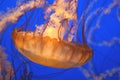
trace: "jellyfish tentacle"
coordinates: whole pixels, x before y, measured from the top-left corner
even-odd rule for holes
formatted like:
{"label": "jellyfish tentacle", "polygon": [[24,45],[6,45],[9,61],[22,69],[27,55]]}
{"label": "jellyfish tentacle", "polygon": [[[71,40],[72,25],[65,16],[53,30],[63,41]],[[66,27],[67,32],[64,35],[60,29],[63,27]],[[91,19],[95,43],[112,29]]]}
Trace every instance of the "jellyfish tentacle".
{"label": "jellyfish tentacle", "polygon": [[61,40],[61,32],[60,31],[62,26],[60,26],[58,30],[58,38],[60,42]]}
{"label": "jellyfish tentacle", "polygon": [[[30,10],[36,7],[41,7],[44,3],[44,1],[39,0],[41,1],[37,0],[31,0],[33,1],[29,1],[28,3],[21,5],[20,6],[15,8],[10,11],[9,11],[5,14],[1,16],[0,17],[1,21],[0,22],[0,33],[4,28],[5,30],[6,24],[7,22],[14,23],[18,20],[20,16],[24,15],[24,13]],[[35,4],[35,5],[34,6],[34,4]],[[17,14],[17,15],[16,16],[16,14]],[[6,18],[6,16],[7,16],[7,17]],[[24,11],[25,11],[25,12],[24,12]]]}

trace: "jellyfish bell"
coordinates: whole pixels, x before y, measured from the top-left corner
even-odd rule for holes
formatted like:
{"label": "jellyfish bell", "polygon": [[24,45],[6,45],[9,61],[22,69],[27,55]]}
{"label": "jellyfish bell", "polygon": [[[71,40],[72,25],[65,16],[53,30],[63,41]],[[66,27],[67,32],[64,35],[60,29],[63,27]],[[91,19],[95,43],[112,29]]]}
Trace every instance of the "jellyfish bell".
{"label": "jellyfish bell", "polygon": [[[75,23],[77,23],[74,21],[77,21],[76,14],[76,10],[77,0],[70,1],[66,2],[65,0],[56,0],[56,2],[51,6],[47,9],[49,10],[51,9],[55,11],[54,13],[49,16],[49,20],[48,23],[44,24],[34,31],[26,31],[18,29],[14,29],[12,33],[12,39],[17,49],[26,57],[32,61],[39,64],[56,68],[70,68],[83,65],[84,64],[92,57],[92,50],[86,43],[80,44],[76,42],[72,42],[73,36],[74,35],[69,35],[74,33],[74,29],[76,25],[74,23],[73,26],[70,30],[69,23],[70,19],[71,20]],[[65,36],[67,31],[69,32],[67,40],[64,40],[64,36]],[[84,26],[83,29],[84,31]],[[69,10],[66,10],[67,9]],[[84,34],[83,35],[84,37]]]}
{"label": "jellyfish bell", "polygon": [[18,50],[25,56],[32,61],[37,63],[40,64],[47,66],[58,68],[69,68],[78,66],[82,65],[88,61],[92,56],[92,52],[91,48],[90,48],[85,44],[69,43],[65,41],[61,40],[63,41],[57,41],[57,39],[49,37],[50,36],[43,37],[38,35],[33,32],[28,32],[20,31],[16,29],[15,29],[12,34],[12,38]]}

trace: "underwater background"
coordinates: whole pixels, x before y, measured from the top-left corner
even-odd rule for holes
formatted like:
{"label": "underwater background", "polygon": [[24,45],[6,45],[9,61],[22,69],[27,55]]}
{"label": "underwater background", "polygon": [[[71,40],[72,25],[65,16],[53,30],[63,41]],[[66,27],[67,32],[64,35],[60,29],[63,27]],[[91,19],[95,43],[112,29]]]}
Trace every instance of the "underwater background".
{"label": "underwater background", "polygon": [[[12,30],[21,26],[24,26],[24,29],[28,29],[32,31],[34,30],[36,24],[43,24],[44,20],[44,19],[40,17],[44,15],[43,10],[42,8],[35,8],[27,12],[16,21],[18,22],[13,23],[7,22],[7,27],[0,32],[0,50],[0,55],[1,61],[0,62],[2,64],[3,61],[4,65],[4,71],[0,70],[0,77],[6,75],[8,64],[9,66],[11,65],[10,69],[14,72],[10,74],[12,76],[11,80],[120,80],[120,0],[78,0],[78,10],[77,8],[78,20],[79,20],[85,10],[87,5],[92,5],[92,7],[89,6],[90,10],[86,16],[88,17],[98,9],[101,9],[101,11],[98,11],[91,19],[87,21],[86,25],[88,25],[87,29],[88,32],[85,33],[86,37],[87,44],[91,47],[93,51],[93,55],[92,59],[82,66],[68,69],[60,69],[43,66],[39,64],[37,64],[29,60],[24,56],[20,54],[18,50],[16,48],[11,38],[11,36]],[[9,11],[11,10],[11,12],[15,10],[14,8],[18,5],[20,5],[24,3],[26,3],[31,0],[0,0],[0,20],[1,22],[3,16]],[[49,4],[53,4],[54,0],[47,0]],[[8,56],[3,59],[2,57],[6,56],[2,54],[7,54],[5,55]],[[79,33],[79,38],[81,35],[81,33]],[[5,80],[1,78],[0,78],[1,80]]]}

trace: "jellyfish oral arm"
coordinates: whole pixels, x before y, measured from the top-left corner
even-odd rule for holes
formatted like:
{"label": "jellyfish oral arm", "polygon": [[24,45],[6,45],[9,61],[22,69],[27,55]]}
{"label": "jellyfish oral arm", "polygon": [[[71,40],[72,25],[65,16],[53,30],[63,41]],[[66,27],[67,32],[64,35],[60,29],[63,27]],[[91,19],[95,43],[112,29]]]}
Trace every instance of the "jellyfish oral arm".
{"label": "jellyfish oral arm", "polygon": [[[69,20],[73,20],[74,21],[74,25],[72,29],[71,28],[70,33],[74,34],[75,32],[75,27],[78,27],[75,25],[77,22],[77,17],[76,12],[77,4],[77,0],[70,1],[58,0],[57,2],[57,0],[49,7],[48,7],[45,13],[46,14],[45,16],[49,17],[49,23],[48,21],[47,26],[43,25],[41,25],[46,27],[46,29],[44,31],[43,36],[48,36],[52,38],[56,38],[59,42],[59,38],[62,39],[63,39],[65,33],[68,29],[68,22]],[[46,15],[48,14],[50,10],[54,10],[54,13],[49,16]],[[73,35],[69,35],[68,39],[71,43],[73,37],[71,36]],[[37,30],[35,31],[39,31],[41,30]],[[43,31],[42,29],[41,32]],[[41,27],[40,25],[39,27]],[[59,33],[60,31],[60,35]],[[65,25],[62,25],[63,24]]]}

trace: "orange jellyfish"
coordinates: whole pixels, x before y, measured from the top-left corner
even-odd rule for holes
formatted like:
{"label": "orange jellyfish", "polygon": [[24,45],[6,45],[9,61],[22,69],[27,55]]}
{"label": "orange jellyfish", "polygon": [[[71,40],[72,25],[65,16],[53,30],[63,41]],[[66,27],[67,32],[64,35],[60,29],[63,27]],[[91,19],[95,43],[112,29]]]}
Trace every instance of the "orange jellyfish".
{"label": "orange jellyfish", "polygon": [[[13,30],[12,35],[12,39],[17,49],[26,57],[32,61],[39,64],[56,68],[70,68],[83,65],[85,63],[92,57],[92,49],[84,42],[81,44],[72,41],[74,37],[74,35],[73,35],[77,30],[77,24],[76,26],[77,20],[77,15],[76,11],[77,7],[77,0],[67,0],[69,1],[63,0],[55,0],[55,2],[46,9],[44,18],[49,20],[48,21],[48,22],[42,25],[38,26],[36,26],[36,30],[32,32],[33,31],[24,31],[20,29],[17,29]],[[82,28],[82,32],[83,42],[84,40],[84,25]],[[70,20],[71,22],[72,20],[75,24],[72,25],[72,27],[69,27]],[[48,15],[52,10],[53,12],[53,13],[49,15]],[[66,36],[67,36],[67,38],[63,38]],[[68,32],[70,33],[67,33]]]}

